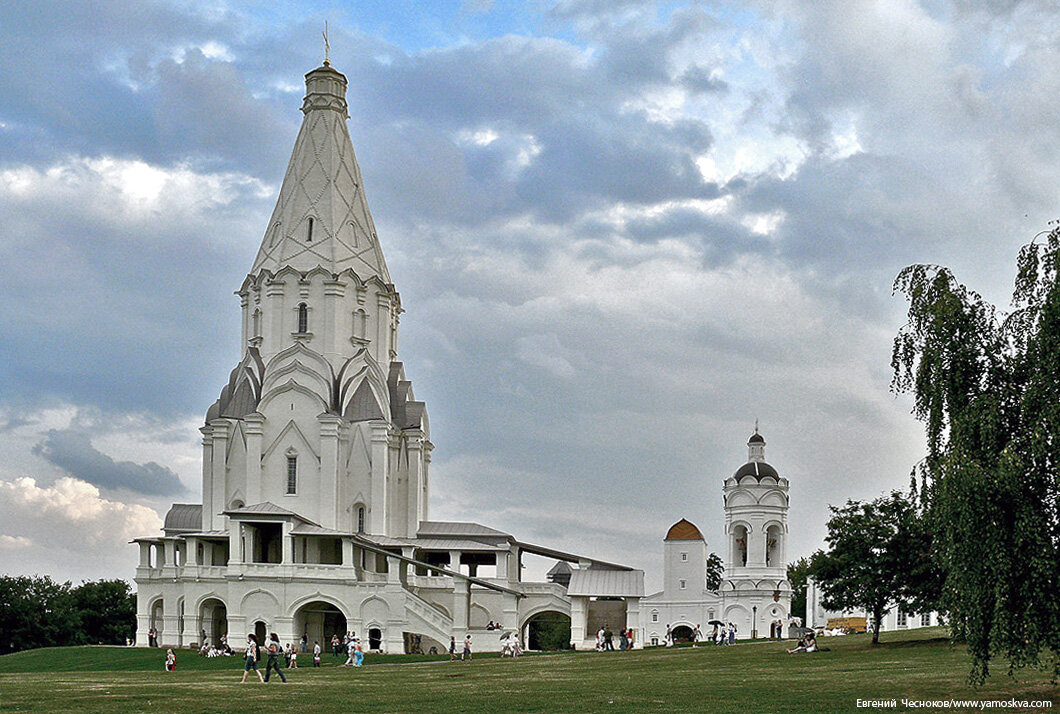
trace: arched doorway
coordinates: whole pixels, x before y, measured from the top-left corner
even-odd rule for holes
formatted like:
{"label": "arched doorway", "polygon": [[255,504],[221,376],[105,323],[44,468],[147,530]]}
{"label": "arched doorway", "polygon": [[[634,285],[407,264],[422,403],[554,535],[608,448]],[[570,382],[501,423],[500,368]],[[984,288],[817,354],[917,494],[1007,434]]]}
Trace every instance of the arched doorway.
{"label": "arched doorway", "polygon": [[571,641],[571,618],[563,613],[552,611],[546,611],[533,616],[526,623],[527,639],[527,648],[531,650],[554,650],[569,649]]}
{"label": "arched doorway", "polygon": [[254,624],[254,633],[259,645],[264,645],[267,640],[267,624],[263,621],[258,620]]}
{"label": "arched doorway", "polygon": [[199,615],[202,629],[206,634],[205,642],[215,647],[220,647],[222,636],[227,636],[227,610],[225,605],[219,598],[207,598],[200,604]]}
{"label": "arched doorway", "polygon": [[154,646],[159,646],[163,627],[164,617],[164,608],[163,599],[160,598],[151,605],[149,628],[154,629]]}
{"label": "arched doorway", "polygon": [[296,639],[305,634],[311,649],[314,642],[319,642],[323,650],[327,651],[331,646],[332,637],[337,635],[341,642],[348,629],[347,620],[341,611],[333,604],[322,601],[312,601],[302,605],[294,614],[294,624]]}
{"label": "arched doorway", "polygon": [[671,635],[672,639],[675,644],[684,643],[691,643],[693,639],[693,632],[692,628],[686,625],[679,625],[671,629]]}
{"label": "arched doorway", "polygon": [[380,628],[372,627],[368,631],[369,650],[380,650],[382,646],[382,634]]}

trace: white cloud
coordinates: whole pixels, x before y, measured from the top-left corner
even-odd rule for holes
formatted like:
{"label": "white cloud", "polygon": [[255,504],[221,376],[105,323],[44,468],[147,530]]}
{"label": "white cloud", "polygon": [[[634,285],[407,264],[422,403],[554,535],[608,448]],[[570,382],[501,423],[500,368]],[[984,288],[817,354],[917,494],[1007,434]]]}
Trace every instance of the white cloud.
{"label": "white cloud", "polygon": [[39,572],[51,575],[56,579],[79,578],[94,579],[118,575],[130,577],[135,566],[135,553],[127,541],[135,537],[157,534],[162,524],[159,514],[146,506],[117,502],[101,497],[99,489],[87,483],[68,477],[60,479],[50,486],[40,486],[34,478],[24,477],[9,481],[0,481],[0,572],[15,573]]}

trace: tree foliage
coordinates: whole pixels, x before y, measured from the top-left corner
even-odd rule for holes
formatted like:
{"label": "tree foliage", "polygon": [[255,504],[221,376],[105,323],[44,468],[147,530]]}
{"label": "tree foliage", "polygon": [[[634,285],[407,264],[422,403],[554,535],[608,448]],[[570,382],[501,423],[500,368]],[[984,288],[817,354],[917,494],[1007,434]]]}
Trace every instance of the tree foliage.
{"label": "tree foliage", "polygon": [[822,603],[831,610],[864,609],[871,614],[873,622],[873,644],[878,644],[881,620],[893,605],[905,610],[922,609],[932,588],[922,581],[929,568],[923,561],[929,559],[930,539],[913,503],[899,492],[893,492],[887,496],[866,503],[850,501],[843,507],[832,506],[826,539],[829,549],[820,556],[815,569],[824,597]]}
{"label": "tree foliage", "polygon": [[720,557],[712,551],[706,559],[705,576],[706,589],[711,592],[717,592],[721,586],[722,578],[724,571],[724,563]]}
{"label": "tree foliage", "polygon": [[787,578],[792,587],[791,615],[804,618],[807,602],[807,577],[815,576],[823,555],[823,551],[818,550],[808,557],[803,557],[787,565]]}
{"label": "tree foliage", "polygon": [[912,393],[915,416],[925,424],[929,454],[917,470],[921,500],[936,534],[937,550],[945,575],[942,601],[956,636],[967,641],[973,660],[972,678],[980,682],[989,672],[990,659],[1000,655],[1009,661],[1009,670],[1040,663],[1044,650],[1060,651],[1060,598],[1057,593],[1060,564],[1060,289],[1060,229],[1053,228],[1041,242],[1033,242],[1020,251],[1011,313],[1002,316],[978,295],[958,282],[946,267],[914,265],[900,272],[894,287],[910,300],[908,322],[896,336],[892,361],[895,391]]}
{"label": "tree foliage", "polygon": [[0,654],[43,647],[90,644],[123,644],[134,636],[136,623],[134,595],[124,580],[88,582],[73,588],[70,583],[57,583],[47,576],[0,576]]}

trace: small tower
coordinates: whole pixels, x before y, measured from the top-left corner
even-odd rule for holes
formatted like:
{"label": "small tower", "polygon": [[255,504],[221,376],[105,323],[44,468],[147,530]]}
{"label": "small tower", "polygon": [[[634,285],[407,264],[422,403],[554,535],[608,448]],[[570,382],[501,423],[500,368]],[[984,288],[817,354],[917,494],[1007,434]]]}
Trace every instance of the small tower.
{"label": "small tower", "polygon": [[765,440],[756,428],[748,441],[748,461],[726,480],[724,486],[724,506],[728,541],[726,577],[730,579],[744,578],[784,580],[786,576],[787,555],[786,549],[788,499],[788,481],[780,476],[775,468],[765,461]]}
{"label": "small tower", "polygon": [[670,600],[701,600],[705,589],[705,572],[707,553],[707,544],[698,528],[688,520],[682,519],[670,527],[664,540],[664,591]]}

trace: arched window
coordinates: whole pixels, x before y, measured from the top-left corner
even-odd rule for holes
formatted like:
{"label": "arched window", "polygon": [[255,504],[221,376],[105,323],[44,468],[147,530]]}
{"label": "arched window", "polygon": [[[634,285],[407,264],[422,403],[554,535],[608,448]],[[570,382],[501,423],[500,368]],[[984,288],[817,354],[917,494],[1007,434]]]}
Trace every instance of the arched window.
{"label": "arched window", "polygon": [[308,332],[308,307],[304,302],[298,305],[298,321],[297,332],[303,334]]}
{"label": "arched window", "polygon": [[358,506],[357,511],[357,533],[365,533],[365,516],[366,514],[364,506]]}
{"label": "arched window", "polygon": [[260,309],[255,309],[252,318],[252,337],[261,337],[261,318],[262,314]]}
{"label": "arched window", "polygon": [[733,534],[733,562],[739,566],[747,566],[747,559],[748,531],[746,527],[742,525],[735,526]]}
{"label": "arched window", "polygon": [[367,332],[367,314],[363,309],[359,309],[353,313],[353,334],[355,338],[362,339],[366,338]]}
{"label": "arched window", "polygon": [[782,532],[780,526],[772,525],[766,531],[765,557],[767,566],[776,567],[780,565],[782,556],[781,544]]}
{"label": "arched window", "polygon": [[297,484],[297,455],[287,455],[287,484],[286,493],[290,495],[296,494]]}
{"label": "arched window", "polygon": [[312,242],[313,232],[314,219],[310,216],[308,219],[308,226],[306,242]]}

